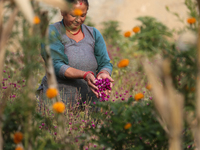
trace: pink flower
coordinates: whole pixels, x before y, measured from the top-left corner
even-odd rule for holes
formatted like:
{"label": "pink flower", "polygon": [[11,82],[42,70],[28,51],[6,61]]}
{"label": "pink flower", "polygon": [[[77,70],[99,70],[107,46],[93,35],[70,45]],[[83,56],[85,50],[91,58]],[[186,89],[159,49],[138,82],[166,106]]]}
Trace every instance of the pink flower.
{"label": "pink flower", "polygon": [[6,89],[7,89],[7,86],[1,88]]}

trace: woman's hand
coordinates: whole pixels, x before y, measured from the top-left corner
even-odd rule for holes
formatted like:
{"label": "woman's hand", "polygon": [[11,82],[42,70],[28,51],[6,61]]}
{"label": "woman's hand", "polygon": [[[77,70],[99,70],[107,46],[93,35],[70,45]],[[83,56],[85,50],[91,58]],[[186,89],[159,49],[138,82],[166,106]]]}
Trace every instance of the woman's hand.
{"label": "woman's hand", "polygon": [[[108,78],[110,82],[110,86],[112,89],[112,82],[114,82],[114,81],[109,74],[110,73],[104,72],[100,73],[97,77],[97,79],[104,79]],[[110,91],[112,90],[108,90],[108,93],[106,90],[106,93],[104,94],[109,95],[107,94],[112,92]]]}
{"label": "woman's hand", "polygon": [[99,97],[99,96],[98,92],[95,92],[99,89],[98,88],[95,84],[96,80],[93,74],[89,73],[88,75],[87,73],[86,80],[88,85],[92,91],[96,96],[98,99]]}

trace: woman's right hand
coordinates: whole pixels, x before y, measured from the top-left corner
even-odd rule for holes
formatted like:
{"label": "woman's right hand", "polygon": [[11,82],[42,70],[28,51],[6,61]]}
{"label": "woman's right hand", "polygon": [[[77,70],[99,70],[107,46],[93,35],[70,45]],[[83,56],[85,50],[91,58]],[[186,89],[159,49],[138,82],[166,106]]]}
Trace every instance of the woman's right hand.
{"label": "woman's right hand", "polygon": [[99,96],[98,92],[95,92],[99,89],[98,88],[95,84],[96,80],[93,74],[89,73],[90,74],[87,74],[86,78],[85,78],[88,85],[92,91],[96,96],[98,99],[99,97]]}

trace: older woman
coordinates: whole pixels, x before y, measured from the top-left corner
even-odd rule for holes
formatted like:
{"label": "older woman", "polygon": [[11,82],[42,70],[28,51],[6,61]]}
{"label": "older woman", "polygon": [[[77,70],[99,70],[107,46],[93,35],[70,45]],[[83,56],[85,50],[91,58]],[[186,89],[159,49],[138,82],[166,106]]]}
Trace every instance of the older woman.
{"label": "older woman", "polygon": [[[58,83],[61,98],[66,103],[70,102],[73,104],[81,98],[82,101],[91,100],[93,101],[98,98],[98,93],[95,91],[99,89],[94,85],[97,73],[99,78],[108,78],[111,82],[115,81],[110,77],[112,70],[112,65],[109,58],[104,40],[101,34],[96,28],[87,26],[84,24],[89,6],[88,0],[71,0],[72,6],[70,10],[66,12],[61,12],[63,17],[62,21],[53,24],[49,26],[49,32],[50,46],[53,63]],[[39,88],[39,90],[42,89],[44,93],[48,87],[45,75]],[[75,14],[73,10],[78,10],[82,12],[80,16]]]}

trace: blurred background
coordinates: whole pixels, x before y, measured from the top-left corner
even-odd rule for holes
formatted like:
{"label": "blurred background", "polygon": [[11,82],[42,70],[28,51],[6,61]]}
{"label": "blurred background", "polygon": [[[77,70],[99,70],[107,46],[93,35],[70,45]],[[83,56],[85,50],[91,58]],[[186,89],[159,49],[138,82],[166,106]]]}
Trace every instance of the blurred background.
{"label": "blurred background", "polygon": [[[174,28],[180,28],[184,26],[184,24],[177,20],[177,17],[170,13],[165,9],[166,5],[172,12],[175,12],[179,14],[180,18],[181,18],[186,21],[185,22],[186,24],[187,13],[187,9],[185,5],[184,4],[184,0],[165,0],[167,1],[159,0],[107,0],[89,0],[90,7],[88,11],[88,17],[92,18],[91,19],[91,22],[95,24],[96,29],[101,29],[102,27],[102,22],[112,20],[118,21],[119,23],[120,29],[123,31],[131,30],[134,26],[140,25],[140,22],[135,19],[139,16],[151,16],[156,18],[171,29]],[[59,21],[62,17],[59,11],[58,13],[54,18],[52,21],[53,22]]]}

